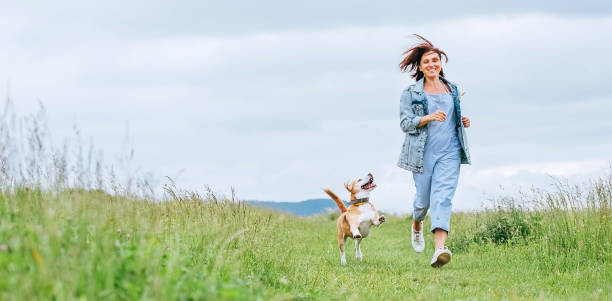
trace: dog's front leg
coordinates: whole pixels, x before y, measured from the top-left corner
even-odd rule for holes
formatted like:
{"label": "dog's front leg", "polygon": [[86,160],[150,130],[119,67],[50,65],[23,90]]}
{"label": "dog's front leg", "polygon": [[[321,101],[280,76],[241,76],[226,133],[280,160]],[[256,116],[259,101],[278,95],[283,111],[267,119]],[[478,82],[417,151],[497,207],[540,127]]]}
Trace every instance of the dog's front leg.
{"label": "dog's front leg", "polygon": [[357,260],[362,261],[362,253],[360,249],[360,244],[362,239],[357,239],[355,240],[356,256]]}
{"label": "dog's front leg", "polygon": [[378,214],[377,213],[372,221],[373,225],[378,226],[386,221],[386,218],[383,216],[378,216]]}
{"label": "dog's front leg", "polygon": [[359,216],[357,215],[350,215],[348,219],[351,233],[352,233],[354,239],[358,239],[362,238],[362,236],[359,230],[359,223],[360,225]]}

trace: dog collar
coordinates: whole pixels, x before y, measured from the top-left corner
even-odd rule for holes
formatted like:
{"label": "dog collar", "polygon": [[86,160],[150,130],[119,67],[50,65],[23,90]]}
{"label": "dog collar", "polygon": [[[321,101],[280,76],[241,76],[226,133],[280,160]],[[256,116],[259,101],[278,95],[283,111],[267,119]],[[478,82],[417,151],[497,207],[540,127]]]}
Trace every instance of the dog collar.
{"label": "dog collar", "polygon": [[354,205],[359,206],[364,204],[368,202],[369,202],[369,198],[365,197],[367,198],[362,198],[353,200],[349,202],[349,205]]}

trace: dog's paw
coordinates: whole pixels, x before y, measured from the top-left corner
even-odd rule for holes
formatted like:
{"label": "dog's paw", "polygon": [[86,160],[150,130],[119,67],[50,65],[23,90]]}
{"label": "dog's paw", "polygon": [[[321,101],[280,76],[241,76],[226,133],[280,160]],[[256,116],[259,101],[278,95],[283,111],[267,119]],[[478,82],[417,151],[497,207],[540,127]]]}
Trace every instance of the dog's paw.
{"label": "dog's paw", "polygon": [[345,258],[341,258],[341,265],[346,265],[346,263],[347,263]]}
{"label": "dog's paw", "polygon": [[386,220],[385,216],[380,216],[379,219],[378,219],[380,223],[384,223]]}

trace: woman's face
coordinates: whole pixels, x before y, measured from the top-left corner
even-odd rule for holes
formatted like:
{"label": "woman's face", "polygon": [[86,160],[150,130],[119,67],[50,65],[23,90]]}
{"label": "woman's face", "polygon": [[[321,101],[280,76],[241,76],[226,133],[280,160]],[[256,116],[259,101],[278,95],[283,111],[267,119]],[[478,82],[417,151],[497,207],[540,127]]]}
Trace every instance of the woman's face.
{"label": "woman's face", "polygon": [[421,58],[419,69],[423,72],[426,78],[435,78],[439,77],[439,74],[441,70],[441,60],[439,54],[430,50],[429,52],[425,53]]}

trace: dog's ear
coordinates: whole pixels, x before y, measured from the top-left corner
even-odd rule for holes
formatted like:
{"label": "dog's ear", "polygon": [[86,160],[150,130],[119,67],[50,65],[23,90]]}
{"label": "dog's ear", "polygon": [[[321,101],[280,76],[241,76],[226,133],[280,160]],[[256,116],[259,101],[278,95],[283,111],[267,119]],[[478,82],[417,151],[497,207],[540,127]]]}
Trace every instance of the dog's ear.
{"label": "dog's ear", "polygon": [[355,182],[353,181],[349,182],[351,183],[349,187],[349,185],[347,181],[345,184],[344,183],[346,189],[350,192],[352,193],[353,191]]}

